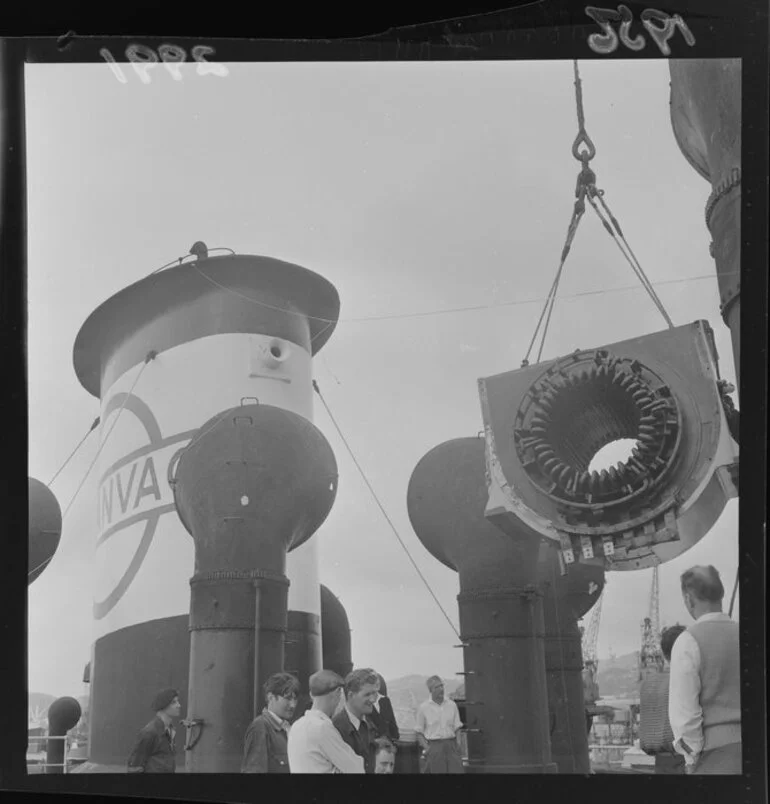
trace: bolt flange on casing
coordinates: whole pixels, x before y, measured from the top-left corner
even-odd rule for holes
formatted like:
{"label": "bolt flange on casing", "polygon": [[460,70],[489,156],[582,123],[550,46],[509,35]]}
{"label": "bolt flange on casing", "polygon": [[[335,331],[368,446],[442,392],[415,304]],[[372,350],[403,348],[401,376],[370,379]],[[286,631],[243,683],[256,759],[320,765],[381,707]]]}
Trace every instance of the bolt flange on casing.
{"label": "bolt flange on casing", "polygon": [[[537,533],[560,542],[564,562],[603,556],[607,569],[639,569],[664,562],[684,552],[708,532],[729,499],[738,493],[734,478],[739,451],[728,430],[718,388],[717,355],[710,326],[703,320],[691,324],[589,350],[578,350],[563,358],[478,380],[485,428],[489,497],[485,516],[504,530],[520,530],[522,522]],[[601,472],[589,472],[590,460],[604,445],[623,438],[638,441],[629,459]]]}

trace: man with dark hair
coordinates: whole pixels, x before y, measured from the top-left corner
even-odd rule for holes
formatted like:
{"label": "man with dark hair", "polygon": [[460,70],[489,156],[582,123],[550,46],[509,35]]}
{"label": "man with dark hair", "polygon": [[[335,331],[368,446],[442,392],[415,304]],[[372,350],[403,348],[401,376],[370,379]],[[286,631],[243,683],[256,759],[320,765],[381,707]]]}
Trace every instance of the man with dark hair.
{"label": "man with dark hair", "polygon": [[299,682],[292,674],[281,672],[270,676],[263,687],[266,705],[261,714],[256,717],[249,726],[245,736],[244,752],[241,773],[289,773],[287,748],[289,727],[289,723],[295,708],[300,687]]}
{"label": "man with dark hair", "polygon": [[674,748],[684,756],[688,772],[696,774],[742,774],[742,749],[740,695],[740,641],[738,624],[721,611],[724,589],[718,571],[711,565],[693,567],[681,575],[681,587],[686,608],[695,621],[674,643],[671,654],[669,716],[674,738]]}
{"label": "man with dark hair", "polygon": [[181,716],[181,704],[178,691],[169,687],[157,693],[152,701],[152,709],[155,713],[153,720],[140,730],[135,746],[127,762],[127,772],[132,773],[176,773],[175,748],[175,730],[172,723]]}
{"label": "man with dark hair", "polygon": [[387,689],[386,682],[380,674],[377,674],[379,681],[377,691],[377,696],[373,704],[373,709],[369,716],[370,721],[373,723],[378,736],[386,737],[393,741],[398,741],[400,734],[391,701],[387,696]]}
{"label": "man with dark hair", "polygon": [[664,630],[661,635],[660,647],[667,666],[658,672],[649,673],[644,677],[640,689],[640,722],[639,726],[640,746],[645,752],[655,757],[655,774],[685,774],[684,758],[674,750],[673,743],[674,739],[668,715],[669,688],[670,680],[669,664],[673,645],[679,635],[687,629],[683,626],[678,624]]}
{"label": "man with dark hair", "polygon": [[352,671],[345,679],[345,704],[333,718],[333,722],[343,739],[363,761],[366,773],[374,773],[375,736],[377,736],[375,727],[369,718],[373,710],[373,704],[377,697],[379,684],[378,674],[369,668]]}
{"label": "man with dark hair", "polygon": [[375,741],[375,759],[374,774],[393,774],[395,770],[395,758],[397,750],[395,744],[386,737],[378,737]]}

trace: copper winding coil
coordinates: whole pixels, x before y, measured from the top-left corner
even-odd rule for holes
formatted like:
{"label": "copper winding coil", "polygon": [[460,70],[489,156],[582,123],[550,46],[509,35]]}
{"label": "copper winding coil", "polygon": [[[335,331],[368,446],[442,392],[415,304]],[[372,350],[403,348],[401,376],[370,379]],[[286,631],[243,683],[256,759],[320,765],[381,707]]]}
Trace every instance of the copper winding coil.
{"label": "copper winding coil", "polygon": [[[677,407],[674,398],[660,396],[668,391],[665,385],[650,385],[645,367],[637,360],[632,363],[597,350],[590,361],[571,355],[550,369],[530,391],[531,407],[521,409],[520,418],[529,427],[523,431],[532,435],[527,440],[517,439],[517,447],[526,465],[539,465],[531,479],[547,493],[593,506],[597,495],[600,500],[638,494],[655,480],[654,466],[667,464],[666,428],[677,423],[678,419],[669,420],[668,413],[676,413]],[[596,473],[584,469],[589,458],[610,441],[625,437],[636,437],[637,445],[630,459]],[[527,460],[522,453],[524,449],[531,451]]]}
{"label": "copper winding coil", "polygon": [[634,378],[628,375],[622,375],[622,378],[620,382],[620,387],[624,389],[624,390],[628,390],[631,385],[635,382]]}
{"label": "copper winding coil", "polygon": [[542,398],[538,400],[538,404],[545,413],[549,413],[552,409],[555,397],[550,393],[546,393]]}
{"label": "copper winding coil", "polygon": [[563,464],[556,477],[557,482],[562,486],[566,485],[567,481],[574,475],[574,469],[565,464]]}

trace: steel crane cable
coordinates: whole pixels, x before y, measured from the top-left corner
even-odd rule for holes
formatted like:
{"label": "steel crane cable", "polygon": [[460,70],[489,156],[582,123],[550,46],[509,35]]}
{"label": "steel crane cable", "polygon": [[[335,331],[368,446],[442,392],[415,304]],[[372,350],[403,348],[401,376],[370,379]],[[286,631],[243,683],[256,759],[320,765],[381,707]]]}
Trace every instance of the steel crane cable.
{"label": "steel crane cable", "polygon": [[[596,147],[585,129],[585,116],[583,104],[582,85],[577,60],[573,60],[575,94],[578,125],[578,132],[572,146],[572,154],[582,165],[575,192],[576,200],[560,262],[528,348],[522,363],[522,367],[529,365],[529,357],[544,320],[537,360],[541,359],[544,345],[566,259],[569,252],[579,223],[585,211],[585,200],[587,199],[608,232],[618,246],[669,327],[674,325],[630,246],[629,246],[617,220],[604,200],[604,192],[596,187],[596,176],[589,164],[596,154]],[[596,197],[604,208],[612,224],[610,224],[596,204]]]}
{"label": "steel crane cable", "polygon": [[414,560],[379,498],[356,457],[349,443],[343,434],[320,389],[316,380],[312,380],[312,384],[315,391],[318,395],[331,421],[370,492],[373,498],[407,556],[433,599],[452,629],[458,639],[463,640],[423,574]]}
{"label": "steel crane cable", "polygon": [[[633,269],[637,277],[670,328],[674,327],[672,320],[665,309],[652,284],[646,275],[641,265],[623,235],[617,220],[612,214],[603,198],[604,192],[593,187],[587,196],[589,202],[609,234]],[[595,202],[597,196],[608,214],[620,238],[620,240]]]}
{"label": "steel crane cable", "polygon": [[[669,327],[673,328],[673,324],[651,283],[647,277],[633,251],[628,244],[616,218],[612,213],[604,199],[604,191],[596,188],[595,177],[593,181],[588,183],[586,197],[608,232],[631,265],[640,281],[663,316]],[[574,157],[582,161],[585,169],[589,160],[595,156],[596,150],[585,129],[585,122],[582,95],[582,82],[579,75],[577,60],[573,60],[575,83],[577,114],[579,125],[579,132],[573,144],[572,151]],[[594,201],[597,197],[609,217],[620,240],[618,240],[613,230],[601,213]],[[578,148],[582,141],[588,146],[586,151],[578,152]]]}
{"label": "steel crane cable", "polygon": [[[564,265],[576,233],[580,221],[585,211],[585,200],[589,187],[595,186],[595,175],[588,164],[596,154],[596,149],[585,128],[585,119],[582,95],[582,84],[578,69],[577,60],[573,60],[578,131],[572,146],[572,155],[583,164],[578,178],[575,193],[576,199],[557,271],[525,356],[522,361],[522,367],[529,365],[529,357],[545,317],[537,360],[540,361]],[[585,146],[585,150],[580,150],[581,145]]]}
{"label": "steel crane cable", "polygon": [[577,230],[580,221],[585,211],[585,207],[582,195],[580,191],[580,182],[576,194],[578,198],[575,205],[568,229],[558,268],[536,326],[533,335],[522,363],[522,367],[528,365],[528,360],[544,318],[545,322],[537,359],[540,360],[547,330],[549,325],[556,295],[563,271],[564,266]]}

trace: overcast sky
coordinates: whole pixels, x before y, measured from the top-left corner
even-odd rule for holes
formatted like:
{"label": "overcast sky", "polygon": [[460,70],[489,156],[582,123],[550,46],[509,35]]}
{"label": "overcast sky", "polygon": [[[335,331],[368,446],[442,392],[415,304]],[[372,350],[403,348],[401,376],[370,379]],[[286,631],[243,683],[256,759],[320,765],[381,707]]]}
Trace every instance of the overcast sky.
{"label": "overcast sky", "polygon": [[[476,434],[482,427],[477,378],[519,367],[555,271],[572,209],[578,167],[569,150],[577,130],[571,61],[568,62],[228,64],[228,76],[200,75],[184,65],[178,82],[159,66],[146,85],[124,64],[124,84],[105,65],[26,65],[29,238],[29,475],[47,483],[99,413],[99,402],[81,387],[72,368],[73,340],[86,317],[101,301],[160,266],[185,254],[195,240],[299,263],[329,278],[341,296],[341,323],[316,359],[314,372],[331,410],[404,541],[455,625],[457,576],[430,557],[409,527],[405,494],[412,469],[426,452],[446,439]],[[581,62],[587,128],[598,149],[593,165],[608,202],[676,325],[707,318],[715,329],[722,376],[734,380],[729,334],[719,318],[716,276],[702,211],[711,187],[684,161],[669,125],[669,67],[662,61]],[[351,620],[354,664],[375,667],[389,680],[408,673],[455,675],[462,667],[455,637],[376,506],[322,406],[315,401],[315,421],[335,450],[340,476],[336,505],[315,538],[320,542],[320,579],[343,601]],[[29,689],[58,695],[79,693],[91,642],[91,553],[95,532],[95,471],[66,517],[58,554],[29,591]],[[593,213],[585,215],[568,260],[543,359],[660,330],[666,325]],[[678,592],[678,574],[694,563],[714,563],[730,593],[737,566],[737,501],[730,502],[718,523],[696,547],[660,569],[662,623],[689,622]],[[647,612],[651,570],[610,574],[599,640],[599,656],[638,650],[640,622]],[[96,453],[95,433],[52,486],[64,510]],[[433,314],[365,321],[347,320],[427,312]],[[439,312],[485,305],[488,310]]]}

